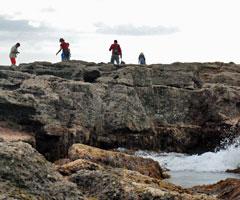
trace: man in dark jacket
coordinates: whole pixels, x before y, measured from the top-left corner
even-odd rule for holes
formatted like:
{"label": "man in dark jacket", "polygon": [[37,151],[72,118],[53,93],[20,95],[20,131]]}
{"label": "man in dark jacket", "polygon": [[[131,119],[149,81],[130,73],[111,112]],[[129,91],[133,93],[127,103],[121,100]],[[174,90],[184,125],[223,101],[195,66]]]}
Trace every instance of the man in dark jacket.
{"label": "man in dark jacket", "polygon": [[144,65],[146,64],[146,59],[143,53],[140,53],[139,58],[138,56],[138,60],[139,64]]}
{"label": "man in dark jacket", "polygon": [[114,44],[111,45],[109,49],[109,51],[112,51],[111,62],[113,65],[115,61],[116,61],[116,62],[119,66],[119,55],[122,59],[122,51],[120,46],[117,41],[118,40],[114,40]]}

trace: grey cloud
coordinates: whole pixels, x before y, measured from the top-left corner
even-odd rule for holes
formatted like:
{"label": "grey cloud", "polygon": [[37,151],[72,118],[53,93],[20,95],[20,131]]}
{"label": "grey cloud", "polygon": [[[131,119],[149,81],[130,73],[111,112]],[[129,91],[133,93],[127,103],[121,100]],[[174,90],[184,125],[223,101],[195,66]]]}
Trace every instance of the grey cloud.
{"label": "grey cloud", "polygon": [[17,20],[9,19],[5,17],[0,15],[0,31],[13,32],[17,32],[21,31],[28,32],[33,32],[41,30],[45,30],[48,28],[43,26],[37,27],[35,27],[30,24],[30,21],[26,20]]}
{"label": "grey cloud", "polygon": [[37,27],[33,26],[30,21],[26,20],[14,20],[10,18],[0,15],[0,41],[3,42],[7,42],[15,40],[42,40],[49,39],[52,32],[53,33],[55,31],[51,29],[51,28],[44,25],[41,25]]}
{"label": "grey cloud", "polygon": [[120,35],[139,36],[159,35],[167,35],[175,33],[179,31],[180,30],[176,27],[154,26],[156,27],[146,26],[135,26],[130,24],[114,26],[109,26],[102,23],[96,23],[95,25],[96,29],[96,33],[105,34]]}
{"label": "grey cloud", "polygon": [[40,45],[40,46],[45,42],[50,43],[54,43],[58,46],[58,40],[62,37],[69,41],[73,42],[77,42],[79,39],[79,37],[83,37],[81,33],[74,30],[68,30],[51,27],[47,26],[43,24],[37,27],[32,25],[32,23],[28,20],[13,20],[11,17],[5,16],[0,15],[0,43],[3,45],[8,45],[12,43],[18,42],[27,44],[32,45]]}

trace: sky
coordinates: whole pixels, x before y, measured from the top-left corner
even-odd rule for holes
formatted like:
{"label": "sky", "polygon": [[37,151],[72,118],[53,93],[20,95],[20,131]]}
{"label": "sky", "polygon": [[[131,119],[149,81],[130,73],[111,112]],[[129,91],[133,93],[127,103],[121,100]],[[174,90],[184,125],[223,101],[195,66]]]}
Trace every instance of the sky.
{"label": "sky", "polygon": [[157,63],[188,62],[212,62],[216,61],[240,63],[240,23],[239,0],[123,0],[119,1],[107,0],[34,0],[11,0],[5,1],[1,0],[0,15],[0,65],[6,65],[10,64],[9,57],[9,52],[11,47],[18,42],[21,42],[20,53],[17,60],[18,63],[27,63],[37,61],[47,61],[55,63],[60,61],[60,55],[56,56],[56,53],[59,49],[59,38],[63,38],[70,43],[70,47],[72,56],[71,59],[78,60],[83,60],[93,62],[109,62],[111,54],[108,50],[114,39],[118,40],[123,52],[123,60],[127,63],[131,63],[136,64],[139,53],[144,52],[148,64]]}

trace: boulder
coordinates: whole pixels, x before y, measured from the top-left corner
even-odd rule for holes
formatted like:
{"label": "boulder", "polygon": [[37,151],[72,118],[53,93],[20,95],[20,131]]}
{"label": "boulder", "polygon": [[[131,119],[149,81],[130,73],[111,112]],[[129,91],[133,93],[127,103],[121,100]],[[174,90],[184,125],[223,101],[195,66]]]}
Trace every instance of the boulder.
{"label": "boulder", "polygon": [[45,160],[45,158],[41,155],[34,149],[28,144],[21,142],[0,142],[0,199],[19,199],[23,200],[32,199],[47,199],[52,200],[56,199],[63,200],[67,199],[72,200],[72,199],[81,200],[85,199],[82,194],[82,193],[76,186],[76,185],[66,180],[57,172],[52,164]]}
{"label": "boulder", "polygon": [[[124,168],[130,170],[137,171],[141,174],[160,179],[164,178],[163,172],[161,168],[157,162],[150,159],[143,158],[129,155],[124,153],[109,151],[104,150],[96,148],[81,144],[74,144],[69,150],[69,156],[70,160],[75,160],[75,163],[69,164],[74,166],[80,164],[81,166],[83,161],[77,159],[84,159],[101,165],[108,166],[115,168]],[[88,165],[92,165],[91,163],[87,163]],[[95,168],[99,168],[100,167],[94,166]]]}
{"label": "boulder", "polygon": [[217,196],[218,199],[223,200],[239,200],[240,198],[240,180],[238,179],[226,179],[226,180],[218,182],[218,183],[212,185],[202,186],[198,186],[191,189],[195,192],[197,192],[204,193],[209,195],[213,195]]}
{"label": "boulder", "polygon": [[58,164],[57,166],[57,170],[62,174],[66,176],[69,175],[71,175],[79,171],[84,169],[87,170],[96,170],[104,168],[102,166],[90,161],[82,159],[77,159],[77,160],[63,164],[64,165]]}
{"label": "boulder", "polygon": [[100,170],[81,170],[71,176],[70,175],[70,180],[78,185],[79,189],[81,189],[87,197],[89,197],[104,200],[118,200],[122,199],[127,200],[136,200],[138,199],[151,200],[155,199],[168,200],[172,199],[177,200],[217,200],[212,196],[201,194],[193,194],[192,192],[162,181],[157,179],[151,178],[148,176],[141,175],[140,173],[123,169],[102,169]]}

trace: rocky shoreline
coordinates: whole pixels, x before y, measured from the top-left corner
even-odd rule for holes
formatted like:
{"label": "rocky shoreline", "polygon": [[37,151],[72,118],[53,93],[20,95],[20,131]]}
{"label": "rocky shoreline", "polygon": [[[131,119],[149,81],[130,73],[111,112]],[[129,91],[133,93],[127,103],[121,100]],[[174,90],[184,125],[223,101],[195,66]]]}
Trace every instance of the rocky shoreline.
{"label": "rocky shoreline", "polygon": [[[223,188],[230,188],[234,190],[234,196],[224,195],[214,186],[189,190],[162,181],[166,176],[159,164],[149,159],[145,159],[111,151],[106,151],[114,148],[123,147],[130,149],[157,150],[168,152],[199,153],[213,150],[221,145],[221,141],[228,137],[229,142],[240,134],[240,66],[233,63],[175,63],[168,65],[161,64],[145,66],[132,65],[116,66],[102,63],[98,64],[81,61],[72,61],[53,64],[46,62],[38,62],[27,64],[22,64],[16,68],[5,66],[0,66],[0,145],[1,165],[0,178],[1,182],[0,199],[134,199],[225,199],[234,200],[240,198],[240,194],[237,188],[240,182],[233,180],[218,184]],[[236,191],[232,186],[236,184]]]}

